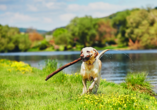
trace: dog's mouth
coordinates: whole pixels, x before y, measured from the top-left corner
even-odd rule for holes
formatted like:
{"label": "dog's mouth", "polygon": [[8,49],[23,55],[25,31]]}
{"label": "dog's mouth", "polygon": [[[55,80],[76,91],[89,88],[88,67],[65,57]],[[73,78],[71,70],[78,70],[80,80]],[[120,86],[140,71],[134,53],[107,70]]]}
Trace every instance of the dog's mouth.
{"label": "dog's mouth", "polygon": [[90,55],[89,55],[85,57],[82,57],[83,62],[85,62],[89,60],[90,59]]}
{"label": "dog's mouth", "polygon": [[84,62],[89,60],[91,58],[89,57],[84,57],[86,58],[82,58],[82,59]]}

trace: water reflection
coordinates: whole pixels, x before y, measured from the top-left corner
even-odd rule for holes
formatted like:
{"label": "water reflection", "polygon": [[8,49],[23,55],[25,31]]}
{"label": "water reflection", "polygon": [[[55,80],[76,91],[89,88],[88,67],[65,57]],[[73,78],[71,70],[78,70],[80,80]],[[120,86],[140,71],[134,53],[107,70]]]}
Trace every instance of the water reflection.
{"label": "water reflection", "polygon": [[[142,50],[140,51],[109,51],[101,58],[102,64],[102,78],[104,78],[110,81],[114,81],[115,83],[119,83],[123,81],[127,73],[138,72],[142,72],[144,71],[148,73],[148,77],[152,82],[152,84],[157,84],[157,50],[148,50],[146,51]],[[45,65],[45,61],[46,59],[50,59],[52,60],[57,59],[59,65],[57,66],[63,65],[74,60],[78,58],[80,52],[30,52],[26,53],[8,53],[0,54],[0,58],[3,59],[3,58],[12,60],[23,61],[29,64],[34,67],[36,67],[42,69]],[[63,70],[67,73],[70,74],[75,73],[80,71],[81,61]]]}

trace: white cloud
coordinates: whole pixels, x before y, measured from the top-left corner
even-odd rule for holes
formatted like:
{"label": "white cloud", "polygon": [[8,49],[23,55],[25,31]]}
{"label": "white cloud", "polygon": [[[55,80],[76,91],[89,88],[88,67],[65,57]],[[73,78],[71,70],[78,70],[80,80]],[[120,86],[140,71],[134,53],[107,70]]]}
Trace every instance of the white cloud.
{"label": "white cloud", "polygon": [[70,11],[81,11],[79,10],[84,11],[86,8],[86,6],[75,4],[71,4],[67,6],[67,10]]}
{"label": "white cloud", "polygon": [[84,5],[72,4],[68,5],[67,8],[68,11],[81,11],[79,12],[83,11],[81,12],[86,12],[95,11],[93,12],[98,11],[100,11],[98,12],[103,11],[114,11],[112,10],[116,11],[118,8],[119,10],[122,9],[128,8],[126,6],[122,6],[116,5],[111,4],[102,2],[95,2],[91,3],[87,4],[89,5]]}
{"label": "white cloud", "polygon": [[32,17],[28,15],[26,15],[19,13],[6,12],[5,14],[1,15],[1,17],[3,17],[9,21],[11,22],[15,22],[24,21],[22,22],[30,21],[34,21],[38,20],[38,18]]}
{"label": "white cloud", "polygon": [[59,16],[60,20],[65,21],[69,21],[75,17],[76,15],[75,14],[67,13],[68,14],[63,14]]}
{"label": "white cloud", "polygon": [[28,6],[27,4],[28,10],[33,11],[38,11],[38,10],[35,6],[29,5]]}
{"label": "white cloud", "polygon": [[88,8],[92,10],[111,10],[115,9],[120,8],[120,6],[107,3],[101,2],[97,2],[93,3],[89,3]]}
{"label": "white cloud", "polygon": [[51,9],[52,8],[55,6],[54,3],[55,2],[48,2],[50,3],[45,3],[45,5],[46,7]]}
{"label": "white cloud", "polygon": [[7,6],[5,5],[0,5],[0,10],[6,10],[7,8]]}
{"label": "white cloud", "polygon": [[27,15],[26,15],[18,13],[14,13],[16,14],[13,14],[13,18],[14,20],[27,21],[34,21],[38,19]]}
{"label": "white cloud", "polygon": [[86,5],[72,4],[71,4],[67,6],[66,11],[70,13],[76,13],[74,14],[80,17],[87,15],[91,15],[90,16],[98,18],[99,17],[104,17],[116,12],[119,11],[126,9],[128,8],[125,6],[116,5],[103,2],[93,2]]}
{"label": "white cloud", "polygon": [[45,17],[43,19],[45,23],[53,23],[53,20],[51,18]]}
{"label": "white cloud", "polygon": [[[103,2],[87,2],[87,4],[81,4],[74,0],[72,5],[70,2],[66,2],[69,0],[27,0],[23,3],[24,2],[16,2],[13,4],[6,5],[8,4],[1,5],[0,6],[0,10],[2,10],[2,12],[0,15],[0,23],[3,24],[9,24],[16,26],[20,26],[24,25],[24,27],[29,26],[29,25],[37,28],[41,28],[49,30],[53,29],[58,27],[67,25],[70,21],[72,19],[77,16],[80,17],[87,15],[94,17],[104,17],[116,12],[119,11],[126,9],[127,8],[123,5],[115,5]],[[53,25],[48,25],[48,23],[51,24]],[[50,29],[47,28],[49,27]],[[10,1],[12,0],[8,0]]]}
{"label": "white cloud", "polygon": [[65,8],[66,4],[67,3],[61,2],[44,2],[43,5],[45,5],[46,8],[51,9],[61,9]]}

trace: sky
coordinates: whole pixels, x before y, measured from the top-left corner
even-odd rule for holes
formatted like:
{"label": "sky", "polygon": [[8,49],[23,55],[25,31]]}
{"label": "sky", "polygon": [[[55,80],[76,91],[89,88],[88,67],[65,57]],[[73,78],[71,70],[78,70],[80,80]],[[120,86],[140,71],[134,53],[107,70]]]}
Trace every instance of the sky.
{"label": "sky", "polygon": [[0,0],[0,24],[5,25],[16,27],[31,28],[44,30],[48,31],[52,30],[56,28],[65,26],[70,23],[71,20],[75,17],[82,17],[87,15],[92,17],[95,18],[105,17],[109,15],[126,9],[139,8],[146,8],[147,6],[156,7],[157,5],[157,0]]}

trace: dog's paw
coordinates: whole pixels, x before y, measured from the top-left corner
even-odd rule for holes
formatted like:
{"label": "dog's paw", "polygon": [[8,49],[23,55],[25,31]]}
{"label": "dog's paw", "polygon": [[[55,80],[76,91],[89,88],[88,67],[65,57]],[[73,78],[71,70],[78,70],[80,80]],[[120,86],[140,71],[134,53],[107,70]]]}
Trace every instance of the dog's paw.
{"label": "dog's paw", "polygon": [[90,86],[87,92],[90,93],[91,93],[93,89],[94,88]]}
{"label": "dog's paw", "polygon": [[83,95],[87,93],[88,93],[88,91],[84,91],[84,93],[83,91],[81,95]]}
{"label": "dog's paw", "polygon": [[93,88],[93,86],[89,86],[88,90],[92,90]]}

